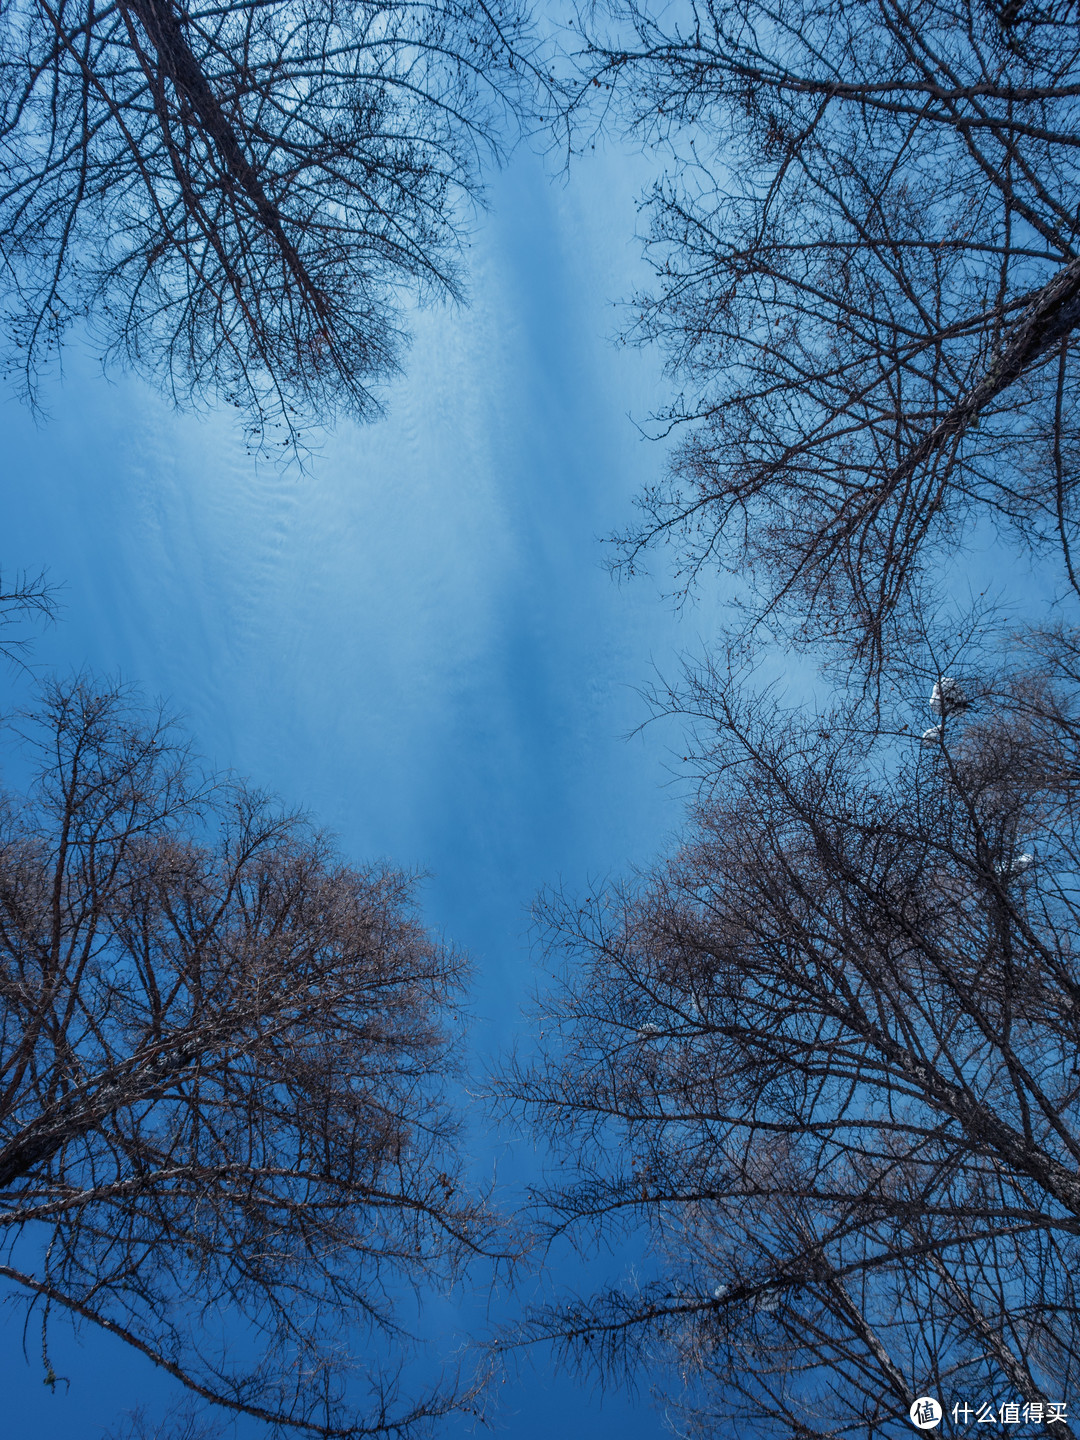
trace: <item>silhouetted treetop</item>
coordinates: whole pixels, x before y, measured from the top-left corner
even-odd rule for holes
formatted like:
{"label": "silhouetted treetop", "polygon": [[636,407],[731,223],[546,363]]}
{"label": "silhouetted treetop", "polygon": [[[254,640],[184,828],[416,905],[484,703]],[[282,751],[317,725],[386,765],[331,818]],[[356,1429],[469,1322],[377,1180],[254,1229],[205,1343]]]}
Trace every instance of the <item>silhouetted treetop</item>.
{"label": "silhouetted treetop", "polygon": [[656,287],[637,301],[629,336],[661,343],[684,392],[664,419],[686,427],[667,481],[644,497],[642,522],[625,540],[631,568],[651,542],[672,540],[687,584],[702,565],[718,563],[748,578],[754,614],[785,615],[804,639],[829,637],[871,664],[879,663],[891,628],[905,615],[910,586],[983,513],[1017,527],[1029,542],[1053,541],[1071,580],[1078,448],[1075,336],[1080,317],[1080,19],[1075,4],[993,6],[978,0],[849,0],[845,3],[737,0],[726,5],[613,5],[610,31],[586,23],[581,94],[652,145],[672,147],[674,162],[646,201]]}
{"label": "silhouetted treetop", "polygon": [[[534,1305],[507,1345],[549,1343],[593,1376],[647,1375],[671,1399],[682,1435],[857,1437],[909,1435],[908,1407],[919,1394],[1040,1407],[1069,1399],[1080,1365],[1080,1070],[1080,859],[1076,783],[1080,738],[1076,633],[1048,632],[996,674],[972,666],[934,679],[948,697],[932,727],[907,704],[865,730],[857,708],[795,714],[738,693],[721,671],[699,671],[682,700],[699,725],[703,790],[676,853],[636,879],[550,900],[544,911],[561,978],[545,1005],[539,1051],[503,1076],[502,1095],[556,1146],[550,1182],[537,1190],[538,1212],[551,1231],[591,1248],[599,1234],[648,1233],[621,1285]],[[910,689],[931,696],[930,675],[909,676]],[[1075,1434],[1068,1414],[1054,1432]]]}
{"label": "silhouetted treetop", "polygon": [[13,362],[29,392],[73,321],[83,319],[105,351],[154,376],[178,403],[225,397],[240,407],[259,440],[269,424],[284,424],[287,440],[304,420],[376,411],[374,385],[394,371],[402,347],[402,302],[415,292],[457,294],[457,256],[466,203],[480,192],[479,159],[495,150],[525,62],[526,30],[515,0],[419,0],[243,0],[225,6],[164,0],[16,0],[0,8],[0,232]]}
{"label": "silhouetted treetop", "polygon": [[[283,1432],[335,1438],[403,1434],[459,1402],[454,1384],[406,1397],[397,1382],[405,1344],[399,1303],[411,1291],[449,1285],[463,1261],[492,1241],[492,1216],[464,1181],[447,1083],[453,1071],[462,958],[427,935],[415,911],[410,878],[385,866],[349,867],[320,832],[241,783],[201,776],[175,726],[122,691],[81,680],[46,686],[40,707],[23,725],[36,772],[29,790],[0,795],[0,1282],[27,1303],[40,1329],[45,1382],[56,1383],[48,1348],[57,1316],[103,1330],[148,1358],[202,1400]],[[366,1365],[361,1350],[373,1334],[381,1346]]]}

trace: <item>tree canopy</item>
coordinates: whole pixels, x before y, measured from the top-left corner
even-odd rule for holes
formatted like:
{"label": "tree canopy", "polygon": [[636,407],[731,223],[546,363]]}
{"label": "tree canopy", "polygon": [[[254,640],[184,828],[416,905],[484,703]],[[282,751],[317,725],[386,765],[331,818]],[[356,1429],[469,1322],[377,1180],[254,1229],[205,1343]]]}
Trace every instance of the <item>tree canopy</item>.
{"label": "tree canopy", "polygon": [[402,1433],[457,1403],[453,1388],[410,1399],[397,1396],[395,1367],[376,1355],[361,1383],[355,1337],[367,1331],[400,1351],[407,1339],[396,1303],[412,1289],[449,1284],[464,1258],[492,1245],[493,1218],[464,1182],[448,1096],[462,959],[427,935],[416,916],[410,878],[386,867],[350,868],[313,826],[238,782],[200,776],[176,727],[118,690],[83,680],[50,685],[23,730],[36,764],[31,789],[5,793],[0,808],[0,1220],[5,1242],[0,1274],[26,1300],[39,1326],[47,1382],[55,1383],[48,1342],[58,1316],[101,1329],[133,1347],[203,1400],[291,1433],[335,1437]]}
{"label": "tree canopy", "polygon": [[867,732],[856,711],[786,712],[764,697],[739,699],[726,676],[701,671],[685,702],[698,721],[707,786],[675,855],[632,882],[552,898],[546,909],[551,955],[563,957],[561,987],[545,999],[542,1056],[519,1064],[500,1082],[503,1099],[554,1140],[557,1178],[535,1198],[549,1233],[589,1246],[604,1234],[647,1236],[652,1244],[621,1287],[535,1306],[506,1346],[547,1341],[595,1375],[650,1379],[663,1389],[680,1434],[823,1437],[909,1435],[908,1407],[920,1395],[975,1401],[1025,1405],[1064,1436],[1080,1358],[1080,1183],[1080,932],[1076,789],[1080,669],[1075,631],[1044,634],[1000,673],[951,674],[937,727],[898,717]]}
{"label": "tree canopy", "polygon": [[913,594],[983,517],[1002,523],[1026,544],[1051,543],[1075,589],[1076,327],[1080,322],[1080,38],[1075,5],[926,0],[912,6],[881,0],[690,3],[660,9],[631,0],[582,19],[580,110],[672,154],[670,166],[645,201],[656,286],[636,299],[628,337],[661,344],[683,393],[661,419],[682,434],[668,478],[642,497],[642,521],[624,537],[624,562],[631,570],[655,541],[670,540],[687,586],[703,566],[720,565],[750,584],[743,592],[754,618],[779,621],[789,635],[839,648],[872,667],[907,636]]}
{"label": "tree canopy", "polygon": [[529,46],[525,22],[514,1],[262,0],[178,5],[172,0],[8,0],[0,9],[0,244],[11,364],[30,394],[73,323],[83,322],[104,352],[155,378],[179,404],[227,400],[240,408],[255,441],[290,440],[305,422],[325,423],[341,412],[364,417],[378,410],[375,386],[395,371],[404,339],[403,307],[409,295],[459,293],[457,254],[469,203],[480,195],[480,158],[497,150]]}

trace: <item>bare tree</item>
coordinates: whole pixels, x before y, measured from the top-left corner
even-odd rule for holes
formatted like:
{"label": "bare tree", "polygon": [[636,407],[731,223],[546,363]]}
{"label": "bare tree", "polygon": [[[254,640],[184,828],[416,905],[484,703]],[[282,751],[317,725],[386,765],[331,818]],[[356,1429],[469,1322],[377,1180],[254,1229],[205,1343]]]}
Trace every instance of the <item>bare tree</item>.
{"label": "bare tree", "polygon": [[224,398],[240,407],[259,440],[272,424],[284,425],[286,443],[305,418],[328,419],[340,411],[363,416],[378,408],[372,385],[394,371],[403,340],[401,306],[408,292],[458,294],[456,260],[465,204],[479,194],[479,160],[500,146],[500,125],[527,61],[528,35],[514,0],[243,0],[225,6],[164,0],[12,0],[0,7],[0,239],[14,362],[29,394],[73,321],[85,320],[106,351],[155,376],[177,402]]}
{"label": "bare tree", "polygon": [[682,702],[699,720],[704,785],[686,841],[668,863],[628,885],[550,902],[545,916],[566,963],[562,987],[546,1005],[541,1059],[517,1064],[500,1082],[504,1100],[555,1141],[559,1178],[537,1197],[551,1235],[593,1244],[599,1234],[651,1235],[653,1255],[622,1288],[536,1306],[506,1347],[547,1341],[602,1376],[651,1376],[682,1410],[677,1433],[817,1437],[910,1435],[909,1405],[926,1392],[961,1408],[956,1431],[975,1426],[980,1405],[1039,1418],[1038,1433],[1073,1434],[1067,1406],[1080,1372],[1080,808],[1080,650],[1075,632],[1043,634],[997,676],[934,671],[936,722],[863,730],[857,710],[793,717],[765,699],[739,701],[724,674],[701,671]]}
{"label": "bare tree", "polygon": [[175,729],[118,692],[80,681],[50,685],[25,734],[38,761],[32,790],[5,796],[0,814],[0,1221],[7,1240],[0,1275],[39,1323],[46,1382],[55,1383],[48,1337],[58,1315],[98,1328],[130,1345],[205,1401],[291,1432],[330,1437],[402,1433],[456,1403],[436,1385],[419,1401],[397,1397],[393,1369],[353,1354],[365,1328],[399,1351],[406,1341],[398,1305],[410,1288],[449,1283],[462,1261],[488,1243],[492,1218],[463,1185],[447,1093],[462,958],[427,936],[416,915],[409,878],[384,867],[350,869],[311,826],[238,783],[200,780]]}
{"label": "bare tree", "polygon": [[881,660],[891,628],[907,618],[910,582],[954,550],[966,526],[988,516],[1058,548],[1064,583],[1079,584],[1073,558],[1078,450],[1076,332],[1080,317],[1080,33],[1076,4],[978,0],[874,0],[689,3],[660,10],[634,0],[612,0],[608,32],[588,15],[578,56],[585,80],[577,104],[596,97],[607,118],[673,155],[673,166],[645,202],[657,286],[636,300],[629,338],[660,343],[684,392],[662,420],[685,429],[668,480],[644,496],[642,521],[622,541],[630,570],[659,539],[674,542],[685,584],[714,561],[752,583],[745,595],[755,618],[791,619],[803,639],[835,642],[873,665]]}

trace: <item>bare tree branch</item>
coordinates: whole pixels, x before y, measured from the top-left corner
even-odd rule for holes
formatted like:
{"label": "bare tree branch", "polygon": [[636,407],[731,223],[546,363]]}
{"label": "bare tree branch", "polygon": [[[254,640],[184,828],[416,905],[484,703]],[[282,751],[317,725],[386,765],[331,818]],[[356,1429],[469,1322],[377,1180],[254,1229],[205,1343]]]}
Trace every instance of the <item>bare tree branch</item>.
{"label": "bare tree branch", "polygon": [[47,581],[45,573],[41,572],[35,578],[22,573],[6,583],[0,575],[0,655],[18,667],[25,667],[24,657],[29,650],[32,642],[29,638],[18,633],[11,634],[9,630],[28,618],[39,617],[49,623],[56,617],[57,604],[55,587]]}

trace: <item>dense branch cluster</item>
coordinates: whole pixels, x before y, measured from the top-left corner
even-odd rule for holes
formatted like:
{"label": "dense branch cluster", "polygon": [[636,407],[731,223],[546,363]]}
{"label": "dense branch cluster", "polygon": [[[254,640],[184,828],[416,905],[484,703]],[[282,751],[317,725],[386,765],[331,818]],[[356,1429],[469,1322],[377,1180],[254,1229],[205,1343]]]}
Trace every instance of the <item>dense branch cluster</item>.
{"label": "dense branch cluster", "polygon": [[524,43],[524,27],[512,4],[474,4],[467,0],[280,0],[179,6],[172,0],[11,0],[0,8],[0,244],[15,361],[30,392],[73,321],[85,320],[106,349],[156,377],[178,401],[225,398],[240,406],[259,439],[270,424],[285,424],[285,439],[308,417],[323,422],[342,411],[363,416],[377,408],[372,385],[394,371],[402,340],[401,307],[410,291],[457,293],[456,250],[466,202],[479,192],[479,157],[498,143],[498,124],[515,81],[515,49]]}
{"label": "dense branch cluster", "polygon": [[461,1185],[445,1088],[461,960],[426,936],[414,913],[409,879],[388,869],[351,870],[316,831],[237,783],[199,781],[174,730],[113,692],[77,683],[51,687],[27,735],[37,756],[37,783],[28,795],[7,794],[0,812],[0,1220],[6,1244],[0,1274],[31,1300],[40,1320],[47,1368],[49,1315],[93,1321],[129,1342],[199,1395],[237,1411],[319,1436],[398,1432],[446,1404],[443,1399],[391,1406],[392,1373],[373,1367],[376,1398],[360,1409],[349,1380],[349,1330],[397,1334],[394,1309],[404,1287],[448,1282],[461,1260],[486,1244],[491,1220]]}
{"label": "dense branch cluster", "polygon": [[968,710],[946,715],[938,731],[865,735],[853,714],[793,717],[700,675],[688,701],[721,748],[703,755],[713,782],[677,855],[633,885],[549,907],[553,941],[567,958],[557,1033],[542,1063],[520,1066],[503,1087],[577,1168],[542,1198],[552,1231],[582,1237],[644,1225],[653,1238],[657,1267],[617,1291],[534,1311],[518,1339],[550,1338],[606,1373],[667,1360],[694,1433],[820,1437],[910,1434],[907,1408],[920,1393],[1047,1406],[1075,1393],[1080,1364],[1080,967],[1080,834],[1075,801],[1080,759],[1080,668],[1075,634],[1055,633],[1005,675],[967,679]]}
{"label": "dense branch cluster", "polygon": [[1064,549],[1070,578],[1077,457],[1075,332],[1080,319],[1080,32],[1075,4],[992,6],[982,0],[864,0],[836,5],[807,0],[697,4],[679,7],[617,6],[611,36],[593,31],[579,58],[609,112],[653,143],[672,143],[677,163],[647,202],[657,287],[638,301],[631,336],[661,342],[685,391],[666,419],[688,425],[668,481],[645,496],[642,524],[625,539],[628,565],[658,538],[672,539],[687,577],[714,561],[758,580],[753,613],[785,615],[804,638],[837,641],[871,664],[881,663],[892,629],[907,618],[911,582],[981,514],[1004,519],[1032,542],[1048,538]]}

